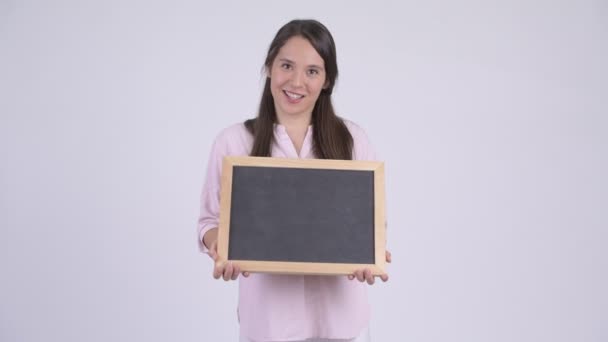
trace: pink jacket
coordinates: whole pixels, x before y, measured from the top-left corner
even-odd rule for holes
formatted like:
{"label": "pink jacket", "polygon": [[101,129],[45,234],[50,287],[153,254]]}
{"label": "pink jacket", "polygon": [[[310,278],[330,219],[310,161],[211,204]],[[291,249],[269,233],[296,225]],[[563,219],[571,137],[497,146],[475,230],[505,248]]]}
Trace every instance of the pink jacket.
{"label": "pink jacket", "polygon": [[[239,277],[239,292],[238,311],[241,334],[253,340],[266,341],[278,341],[301,340],[317,337],[321,338],[346,339],[356,337],[369,324],[370,310],[368,302],[366,284],[353,280],[348,280],[346,276],[313,276],[252,274],[247,278]],[[207,176],[202,189],[200,215],[198,222],[199,244],[202,252],[208,251],[202,242],[203,235],[210,229],[219,226],[219,204],[221,165],[223,156],[248,156],[251,150],[253,138],[242,123],[225,128],[214,141],[207,168]],[[283,125],[275,125],[274,140],[272,147],[272,156],[284,158],[314,158],[312,150],[312,125],[308,130],[299,156],[298,155]],[[357,124],[344,120],[354,140],[353,160],[376,160],[375,155],[365,133]]]}

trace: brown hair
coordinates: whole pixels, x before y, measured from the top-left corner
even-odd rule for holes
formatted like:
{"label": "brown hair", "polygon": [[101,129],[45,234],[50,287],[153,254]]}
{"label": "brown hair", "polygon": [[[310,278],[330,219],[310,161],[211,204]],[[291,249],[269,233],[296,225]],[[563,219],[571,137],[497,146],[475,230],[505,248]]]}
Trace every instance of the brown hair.
{"label": "brown hair", "polygon": [[[316,158],[323,159],[335,159],[352,160],[353,139],[343,120],[335,114],[331,100],[331,95],[338,73],[335,44],[333,38],[327,28],[317,20],[293,20],[286,24],[278,31],[269,48],[264,65],[269,71],[281,47],[292,37],[299,36],[307,39],[324,60],[326,75],[326,87],[322,90],[316,102],[312,112],[313,138],[313,151]],[[273,140],[274,124],[276,120],[276,112],[270,86],[270,78],[267,76],[260,104],[257,118],[245,121],[245,125],[254,137],[253,146],[250,155],[255,156],[269,157],[271,153],[271,145]]]}

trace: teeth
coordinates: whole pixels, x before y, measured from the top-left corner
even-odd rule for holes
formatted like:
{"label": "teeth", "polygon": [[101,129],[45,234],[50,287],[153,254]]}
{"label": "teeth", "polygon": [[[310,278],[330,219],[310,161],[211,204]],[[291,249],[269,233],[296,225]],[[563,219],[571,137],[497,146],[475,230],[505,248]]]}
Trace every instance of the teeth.
{"label": "teeth", "polygon": [[303,95],[300,95],[289,92],[288,91],[284,91],[286,95],[287,95],[291,98],[294,99],[298,99],[303,97]]}

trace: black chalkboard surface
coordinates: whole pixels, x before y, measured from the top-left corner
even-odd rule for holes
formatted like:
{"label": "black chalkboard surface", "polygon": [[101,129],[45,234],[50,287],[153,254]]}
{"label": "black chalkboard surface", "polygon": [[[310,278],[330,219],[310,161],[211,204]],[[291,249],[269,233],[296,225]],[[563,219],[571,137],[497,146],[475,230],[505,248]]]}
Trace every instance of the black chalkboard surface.
{"label": "black chalkboard surface", "polygon": [[377,162],[288,159],[249,157],[226,157],[223,162],[220,223],[218,242],[219,263],[230,260],[238,263],[242,270],[253,272],[313,274],[350,274],[355,270],[368,266],[375,275],[384,273],[385,260],[384,243],[384,186],[383,163]]}

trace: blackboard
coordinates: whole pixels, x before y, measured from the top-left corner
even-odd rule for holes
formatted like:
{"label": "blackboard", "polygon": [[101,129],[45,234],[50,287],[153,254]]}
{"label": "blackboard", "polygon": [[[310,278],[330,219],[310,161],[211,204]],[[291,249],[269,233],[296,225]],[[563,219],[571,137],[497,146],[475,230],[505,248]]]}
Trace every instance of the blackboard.
{"label": "blackboard", "polygon": [[218,245],[219,262],[230,260],[238,263],[243,271],[258,272],[316,274],[351,274],[354,270],[367,267],[375,274],[384,274],[384,183],[383,166],[381,162],[287,159],[251,157],[226,157],[223,161],[220,222]]}

